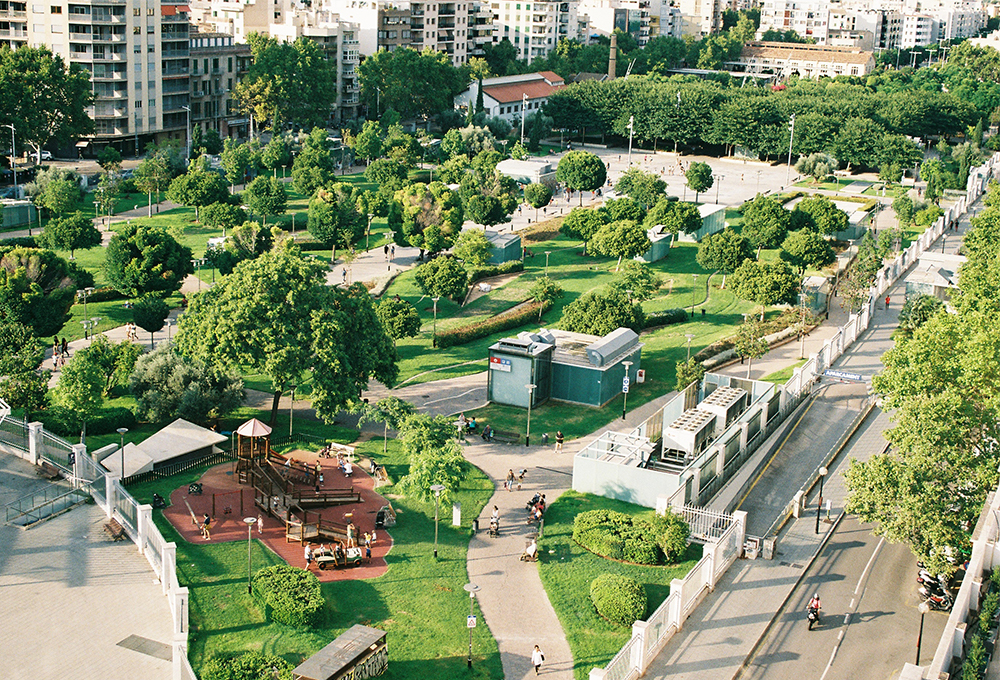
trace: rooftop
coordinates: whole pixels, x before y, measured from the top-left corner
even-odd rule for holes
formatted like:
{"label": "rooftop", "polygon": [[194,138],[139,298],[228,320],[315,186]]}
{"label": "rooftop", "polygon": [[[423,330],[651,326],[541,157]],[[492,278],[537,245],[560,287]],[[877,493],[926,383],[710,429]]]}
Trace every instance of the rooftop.
{"label": "rooftop", "polygon": [[853,47],[841,47],[795,43],[767,42],[748,42],[741,51],[741,60],[754,59],[772,59],[837,63],[866,64],[873,58],[873,53]]}

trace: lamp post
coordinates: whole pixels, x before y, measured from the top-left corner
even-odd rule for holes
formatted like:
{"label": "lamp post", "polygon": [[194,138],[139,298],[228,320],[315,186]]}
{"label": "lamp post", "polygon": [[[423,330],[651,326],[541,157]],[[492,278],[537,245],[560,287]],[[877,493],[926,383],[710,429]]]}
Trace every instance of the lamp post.
{"label": "lamp post", "polygon": [[16,170],[15,132],[15,126],[12,124],[5,124],[4,127],[9,127],[11,130],[11,167],[13,175],[14,191],[14,197],[18,199],[18,190]]}
{"label": "lamp post", "polygon": [[629,122],[627,125],[629,132],[629,140],[628,163],[628,167],[631,167],[632,144],[634,128],[634,116],[630,114]]}
{"label": "lamp post", "polygon": [[793,113],[790,117],[789,127],[790,131],[790,136],[787,168],[786,173],[786,180],[785,185],[788,186],[790,179],[792,148],[794,136],[795,124],[795,114]]}
{"label": "lamp post", "polygon": [[84,333],[84,340],[88,339],[88,332],[90,324],[89,320],[84,320],[80,321],[83,327]]}
{"label": "lamp post", "polygon": [[922,635],[924,627],[924,616],[929,612],[930,608],[929,604],[925,601],[918,604],[918,610],[920,613],[920,623],[916,648],[916,656],[915,665],[919,666],[920,662],[920,656],[922,639]]}
{"label": "lamp post", "polygon": [[528,98],[526,92],[522,96],[521,121],[520,142],[523,146],[524,140],[524,129],[526,114],[526,110]]}
{"label": "lamp post", "polygon": [[191,131],[190,120],[191,110],[189,106],[182,106],[181,108],[186,111],[186,156],[189,162],[190,161],[191,151]]}
{"label": "lamp post", "polygon": [[690,358],[690,346],[692,339],[696,336],[693,334],[686,334],[685,336],[687,340],[687,359],[689,362]]}
{"label": "lamp post", "polygon": [[760,195],[760,181],[761,177],[763,171],[760,170],[756,171],[757,181],[756,194]]}
{"label": "lamp post", "polygon": [[252,560],[251,556],[252,538],[252,526],[257,523],[257,518],[253,517],[245,517],[243,520],[248,529],[248,594],[252,594]]}
{"label": "lamp post", "polygon": [[121,473],[122,483],[124,485],[125,474],[124,451],[124,434],[128,432],[127,428],[122,427],[117,429],[120,436],[120,447],[121,465],[122,469]]}
{"label": "lamp post", "polygon": [[815,533],[819,534],[820,513],[823,500],[823,485],[825,477],[828,473],[828,469],[824,466],[819,469],[819,480],[820,484],[819,493],[817,501],[817,509],[815,529]]}
{"label": "lamp post", "polygon": [[625,420],[627,408],[627,398],[629,386],[628,382],[630,379],[630,368],[633,363],[632,361],[624,361],[623,364],[625,369],[622,392],[623,390],[623,404],[622,419]]}
{"label": "lamp post", "polygon": [[529,395],[528,404],[526,432],[526,447],[530,446],[530,421],[533,398],[533,392],[537,385],[530,383],[525,386],[528,391],[528,397]]}
{"label": "lamp post", "polygon": [[434,318],[432,332],[432,347],[436,347],[436,327],[437,305],[439,297],[432,298],[433,302],[433,316]]}
{"label": "lamp post", "polygon": [[717,188],[716,203],[717,205],[719,201],[719,193],[721,182],[725,177],[721,174],[714,174],[713,177]]}
{"label": "lamp post", "polygon": [[804,330],[804,312],[805,302],[807,294],[803,292],[799,294],[801,307],[800,322],[800,359],[805,358],[804,349],[804,339],[805,335]]}
{"label": "lamp post", "polygon": [[472,635],[474,626],[472,624],[474,613],[474,609],[475,593],[480,589],[479,586],[472,583],[468,583],[462,587],[470,594],[470,616],[468,628],[469,630],[469,652],[467,662],[468,668],[472,669]]}
{"label": "lamp post", "polygon": [[170,330],[172,322],[169,318],[165,320],[165,324],[167,335],[168,347],[171,343],[171,335]]}
{"label": "lamp post", "polygon": [[[78,298],[82,299],[85,308],[84,313],[85,318],[88,316],[87,305],[87,298],[93,293],[94,289],[93,287],[88,287],[86,288],[77,290],[77,294]],[[86,338],[86,325],[85,327],[85,340]]]}
{"label": "lamp post", "polygon": [[547,278],[547,272],[549,264],[549,256],[551,252],[552,251],[545,251],[546,260],[545,267],[545,275]]}
{"label": "lamp post", "polygon": [[441,492],[445,489],[445,486],[441,484],[435,484],[430,487],[430,490],[434,492],[435,496],[435,529],[434,550],[433,554],[435,559],[438,557],[438,531],[439,509],[439,501]]}

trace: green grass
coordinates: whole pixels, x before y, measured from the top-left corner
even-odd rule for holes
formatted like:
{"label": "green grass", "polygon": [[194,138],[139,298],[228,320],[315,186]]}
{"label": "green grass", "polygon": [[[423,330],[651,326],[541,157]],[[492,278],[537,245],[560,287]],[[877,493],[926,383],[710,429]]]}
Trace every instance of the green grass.
{"label": "green grass", "polygon": [[[163,518],[161,511],[154,511],[154,520],[168,541],[177,542],[178,579],[190,592],[189,656],[196,671],[214,654],[257,649],[283,657],[295,666],[357,622],[386,630],[392,658],[385,678],[395,679],[456,677],[500,680],[503,676],[498,649],[486,626],[476,628],[473,637],[473,671],[466,670],[468,597],[462,587],[467,582],[466,557],[471,523],[493,493],[493,485],[483,472],[473,468],[454,499],[462,502],[465,520],[461,528],[451,527],[449,522],[440,522],[439,559],[432,558],[434,535],[434,503],[407,498],[393,498],[399,520],[390,532],[395,543],[387,558],[390,570],[379,578],[363,581],[346,581],[323,584],[322,589],[327,602],[326,620],[311,631],[267,622],[245,589],[247,549],[243,542],[204,545],[186,543]],[[392,479],[399,479],[406,471],[405,459],[397,442],[390,442],[388,457],[381,456],[382,442],[377,440],[359,445],[362,455],[377,454]],[[149,502],[155,492],[167,497],[172,490],[198,478],[202,471],[197,469],[166,480],[132,487],[130,491],[142,502]],[[280,562],[279,558],[256,540],[251,543],[254,570]],[[383,487],[379,492],[392,494],[394,487]],[[347,443],[354,437],[341,437]]]}
{"label": "green grass", "polygon": [[701,555],[701,546],[691,545],[685,561],[672,566],[656,567],[625,564],[599,557],[578,546],[572,539],[573,518],[580,512],[599,509],[613,510],[640,517],[653,515],[653,510],[635,505],[591,495],[567,491],[549,507],[546,513],[543,539],[539,543],[539,572],[549,599],[561,622],[573,655],[575,679],[586,680],[592,668],[605,666],[631,636],[631,628],[613,625],[597,614],[589,598],[590,583],[601,573],[615,573],[634,578],[645,587],[647,595],[647,617],[668,596],[671,580],[684,577]]}
{"label": "green grass", "polygon": [[794,370],[806,363],[807,359],[802,359],[789,366],[781,369],[780,369],[759,379],[759,380],[779,384],[784,384],[791,378]]}

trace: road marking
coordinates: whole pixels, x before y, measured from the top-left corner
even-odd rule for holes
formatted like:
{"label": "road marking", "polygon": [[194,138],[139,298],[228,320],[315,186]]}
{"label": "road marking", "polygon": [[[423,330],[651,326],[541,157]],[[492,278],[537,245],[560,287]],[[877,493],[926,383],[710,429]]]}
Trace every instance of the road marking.
{"label": "road marking", "polygon": [[852,598],[851,603],[850,601],[849,609],[853,609],[855,605],[855,598]]}
{"label": "road marking", "polygon": [[885,540],[883,536],[879,541],[859,579],[853,594],[858,595],[860,589],[864,580],[876,557],[884,543]]}

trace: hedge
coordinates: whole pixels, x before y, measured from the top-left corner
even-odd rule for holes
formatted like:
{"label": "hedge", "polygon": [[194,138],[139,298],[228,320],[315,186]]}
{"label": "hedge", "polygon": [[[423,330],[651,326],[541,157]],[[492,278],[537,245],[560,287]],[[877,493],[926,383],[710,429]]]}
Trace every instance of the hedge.
{"label": "hedge", "polygon": [[310,252],[331,250],[332,246],[316,240],[310,239],[294,240],[295,245],[303,252]]}
{"label": "hedge", "polygon": [[513,329],[538,319],[540,315],[540,309],[542,314],[552,308],[552,302],[547,300],[542,303],[534,301],[508,310],[498,315],[479,322],[436,334],[436,346],[443,348],[460,345],[502,331]]}
{"label": "hedge", "polygon": [[663,562],[663,552],[657,543],[657,532],[649,521],[632,517],[624,513],[606,510],[594,510],[578,514],[574,519],[573,540],[583,547],[599,555],[616,560],[639,564],[655,565]]}
{"label": "hedge", "polygon": [[[99,410],[86,418],[86,429],[88,434],[96,435],[111,434],[121,427],[132,428],[137,424],[136,415],[126,407],[107,407]],[[48,431],[63,437],[70,437],[78,435],[81,431],[81,422],[78,416],[69,410],[57,407],[33,413],[33,418],[42,423]]]}
{"label": "hedge", "polygon": [[241,653],[229,653],[212,656],[201,669],[201,680],[243,680],[265,678],[269,679],[274,678],[281,680],[291,680],[293,667],[291,663],[281,657],[256,651]]}
{"label": "hedge", "polygon": [[613,623],[623,626],[630,626],[637,620],[644,616],[646,609],[646,595],[644,587],[634,579],[620,574],[606,573],[600,575],[592,581],[590,589],[590,598],[598,613],[604,618]]}
{"label": "hedge", "polygon": [[272,620],[291,626],[312,626],[320,622],[325,602],[322,596],[319,582],[315,575],[305,570],[287,565],[276,565],[259,570],[253,577],[254,597],[264,606],[265,612]]}
{"label": "hedge", "polygon": [[475,267],[468,267],[470,285],[471,284],[486,278],[516,272],[521,272],[525,269],[523,260],[512,260],[499,265]]}
{"label": "hedge", "polygon": [[35,237],[31,236],[25,236],[21,237],[17,237],[0,240],[0,246],[7,247],[18,247],[37,248],[38,246]]}
{"label": "hedge", "polygon": [[648,329],[663,326],[671,325],[684,322],[688,320],[688,314],[687,309],[676,308],[655,312],[646,313],[645,322],[643,328]]}
{"label": "hedge", "polygon": [[100,288],[96,288],[87,298],[87,302],[101,302],[115,300],[124,300],[128,297],[113,288],[109,287],[102,287]]}

